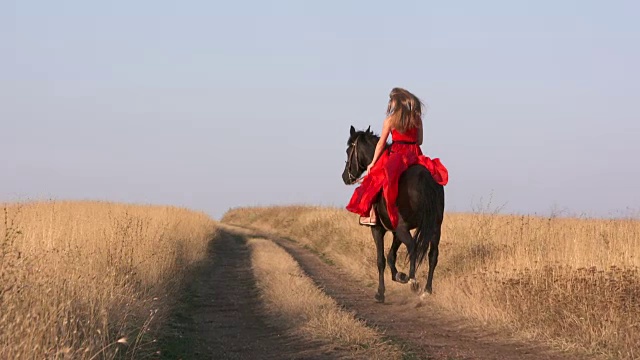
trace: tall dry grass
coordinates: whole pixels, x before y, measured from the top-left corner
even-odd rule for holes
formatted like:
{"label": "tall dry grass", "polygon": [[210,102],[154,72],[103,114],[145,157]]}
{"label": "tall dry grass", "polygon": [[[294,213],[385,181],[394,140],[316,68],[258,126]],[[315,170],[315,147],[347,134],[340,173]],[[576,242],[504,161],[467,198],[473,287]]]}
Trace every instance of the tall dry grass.
{"label": "tall dry grass", "polygon": [[205,256],[207,243],[213,236],[215,223],[205,214],[175,207],[131,205],[102,202],[37,202],[33,203],[0,205],[0,359],[58,358],[78,359],[141,358],[154,350],[154,331],[161,324],[182,282],[185,270]]}
{"label": "tall dry grass", "polygon": [[[588,219],[502,215],[480,208],[476,213],[463,214],[447,213],[443,224],[439,261],[434,280],[434,294],[430,301],[441,309],[484,325],[509,328],[526,338],[541,339],[560,348],[587,352],[593,355],[621,359],[633,359],[640,356],[640,221],[633,219]],[[377,285],[377,270],[375,264],[375,248],[369,229],[358,225],[356,216],[342,209],[298,206],[292,207],[242,208],[230,210],[221,221],[275,231],[297,240],[317,251],[371,286]],[[390,282],[387,273],[387,291],[399,295],[402,291],[397,284]],[[418,272],[419,280],[424,282],[426,265]],[[407,253],[401,247],[400,266],[406,269],[402,255]],[[388,234],[386,245],[388,249],[392,235]]]}

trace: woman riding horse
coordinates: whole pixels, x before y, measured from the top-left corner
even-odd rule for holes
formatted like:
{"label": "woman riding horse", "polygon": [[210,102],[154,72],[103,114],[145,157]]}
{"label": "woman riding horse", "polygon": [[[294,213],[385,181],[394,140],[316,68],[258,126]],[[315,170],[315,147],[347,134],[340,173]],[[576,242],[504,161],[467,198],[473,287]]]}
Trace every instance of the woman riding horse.
{"label": "woman riding horse", "polygon": [[[381,138],[374,134],[369,128],[365,131],[357,131],[351,126],[347,147],[347,159],[342,176],[344,183],[348,185],[360,182],[346,209],[361,215],[360,224],[370,225],[376,247],[379,284],[375,299],[384,303],[385,297],[384,272],[385,268],[384,237],[387,231],[393,232],[393,240],[386,261],[390,267],[392,281],[411,284],[412,290],[419,291],[419,285],[415,277],[416,271],[428,251],[429,267],[424,294],[432,292],[432,280],[438,260],[438,249],[445,206],[444,187],[448,180],[448,172],[438,159],[431,159],[423,155],[420,149],[423,137],[422,122],[422,104],[417,97],[404,89],[394,88],[391,92]],[[409,275],[399,272],[396,267],[396,253],[402,243],[406,246],[409,257]],[[388,146],[386,140],[391,134],[393,142]],[[359,182],[359,177],[366,171],[367,175]],[[409,231],[416,229],[413,237]]]}

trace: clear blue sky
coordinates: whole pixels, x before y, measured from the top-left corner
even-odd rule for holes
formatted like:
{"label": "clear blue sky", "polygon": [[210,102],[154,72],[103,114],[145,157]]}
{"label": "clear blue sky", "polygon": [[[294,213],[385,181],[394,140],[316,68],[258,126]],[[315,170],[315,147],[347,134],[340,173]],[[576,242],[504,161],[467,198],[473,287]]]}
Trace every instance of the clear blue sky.
{"label": "clear blue sky", "polygon": [[464,211],[493,191],[495,204],[506,203],[506,212],[546,213],[554,206],[604,216],[640,206],[640,40],[639,3],[634,1],[400,1],[103,1],[0,1],[0,200],[67,199],[92,199],[180,205],[203,210],[219,218],[229,207],[297,203],[345,206],[354,188],[341,183],[349,125],[380,131],[390,88],[398,85],[416,93],[427,105],[424,153],[440,158],[451,173],[446,190],[447,210]]}

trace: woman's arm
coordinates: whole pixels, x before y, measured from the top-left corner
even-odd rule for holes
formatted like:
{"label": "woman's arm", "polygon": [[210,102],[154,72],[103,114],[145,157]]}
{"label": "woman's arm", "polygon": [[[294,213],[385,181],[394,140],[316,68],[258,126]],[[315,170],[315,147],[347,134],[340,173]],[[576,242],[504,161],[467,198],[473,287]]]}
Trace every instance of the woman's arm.
{"label": "woman's arm", "polygon": [[382,133],[378,142],[375,149],[374,156],[370,164],[367,168],[367,172],[369,172],[371,168],[379,158],[382,153],[387,142],[387,139],[390,133],[390,122],[389,118],[386,118],[383,123]]}

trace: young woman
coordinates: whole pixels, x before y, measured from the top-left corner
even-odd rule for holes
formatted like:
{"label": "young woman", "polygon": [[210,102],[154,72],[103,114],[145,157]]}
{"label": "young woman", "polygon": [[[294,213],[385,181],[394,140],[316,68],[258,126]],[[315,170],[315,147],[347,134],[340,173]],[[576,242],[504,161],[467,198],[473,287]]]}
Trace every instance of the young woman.
{"label": "young woman", "polygon": [[[448,172],[438,159],[431,159],[423,155],[420,147],[423,141],[422,104],[418,97],[403,88],[395,88],[391,91],[387,109],[387,116],[383,123],[381,136],[376,146],[373,158],[367,169],[367,174],[363,179],[360,186],[356,188],[352,197],[346,208],[350,211],[361,215],[360,224],[365,225],[375,225],[377,221],[372,205],[381,188],[386,201],[390,219],[394,228],[397,226],[398,218],[396,205],[398,180],[401,174],[410,166],[414,164],[420,164],[426,167],[431,173],[435,181],[444,186],[448,181]],[[389,134],[392,138],[392,142],[385,152],[387,141]]]}

